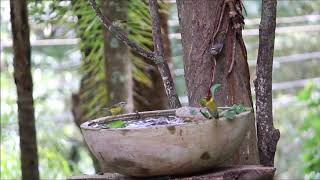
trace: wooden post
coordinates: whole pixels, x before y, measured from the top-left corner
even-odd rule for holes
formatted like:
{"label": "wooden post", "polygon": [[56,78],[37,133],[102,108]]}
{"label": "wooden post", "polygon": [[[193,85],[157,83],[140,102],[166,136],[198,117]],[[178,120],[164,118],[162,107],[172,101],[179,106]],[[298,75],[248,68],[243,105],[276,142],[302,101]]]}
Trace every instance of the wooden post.
{"label": "wooden post", "polygon": [[35,180],[39,179],[38,160],[38,155],[36,135],[36,129],[34,112],[33,89],[33,84],[31,70],[31,51],[29,33],[28,15],[27,6],[27,0],[10,0],[10,10],[12,30],[13,48],[13,53],[14,57],[13,61],[14,71],[14,78],[16,86],[17,92],[18,117],[19,127],[20,144],[21,156],[21,164],[22,180],[28,180],[32,179]]}

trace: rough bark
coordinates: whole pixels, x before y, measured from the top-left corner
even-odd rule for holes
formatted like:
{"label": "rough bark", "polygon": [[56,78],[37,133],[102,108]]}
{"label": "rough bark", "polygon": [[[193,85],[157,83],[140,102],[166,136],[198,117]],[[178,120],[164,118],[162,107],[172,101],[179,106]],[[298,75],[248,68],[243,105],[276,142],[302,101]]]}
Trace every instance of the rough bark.
{"label": "rough bark", "polygon": [[[170,177],[168,176],[164,177],[148,178],[151,179],[162,179],[167,180],[171,179],[180,180],[202,180],[206,179],[223,180],[235,180],[233,179],[242,180],[269,180],[273,178],[275,170],[276,169],[272,167],[252,166],[237,166],[233,167],[226,167],[206,172],[200,174],[183,177]],[[88,179],[92,180],[105,179],[112,179],[131,180],[138,179],[136,178],[130,177],[114,173],[115,174],[108,173],[106,173],[102,175],[90,175],[76,176],[70,177],[67,179],[72,180],[81,180]]]}
{"label": "rough bark", "polygon": [[161,76],[164,83],[163,82],[168,98],[169,104],[171,108],[177,108],[181,107],[180,101],[179,101],[170,71],[168,64],[167,65],[164,52],[164,48],[162,38],[160,20],[159,9],[158,5],[157,0],[149,0],[150,13],[152,21],[152,33],[154,45],[154,52],[156,57],[160,57],[160,62],[158,62],[157,66]]}
{"label": "rough bark", "polygon": [[257,78],[255,82],[256,98],[256,113],[257,125],[258,145],[260,160],[261,164],[266,165],[273,166],[274,162],[274,157],[276,149],[277,143],[280,137],[280,133],[278,129],[274,129],[273,125],[272,102],[272,75],[273,61],[274,45],[276,22],[276,14],[277,0],[262,0],[262,7],[261,20],[259,30],[259,46],[256,72]]}
{"label": "rough bark", "polygon": [[274,174],[275,172],[275,168],[271,167],[255,166],[250,165],[252,166],[241,166],[225,167],[214,170],[210,172],[210,171],[206,173],[199,175],[194,175],[190,177],[174,178],[177,180],[201,180],[206,179],[227,180],[268,180],[273,179]]}
{"label": "rough bark", "polygon": [[[215,74],[215,79],[214,83],[218,83],[222,84],[221,88],[216,92],[215,98],[219,106],[223,106],[241,103],[249,107],[253,106],[251,96],[249,70],[247,62],[246,51],[245,51],[240,28],[240,36],[234,38],[235,29],[232,27],[231,20],[229,20],[229,6],[224,7],[225,0],[190,0],[186,1],[182,0],[177,0],[178,13],[180,24],[180,28],[182,39],[184,66],[189,103],[190,106],[199,106],[199,100],[207,95],[211,80],[211,73],[214,62],[214,58],[216,59]],[[234,157],[232,164],[258,164],[259,160],[258,155],[255,122],[250,127],[249,131],[240,148]],[[212,48],[215,44],[220,42],[224,42],[220,53],[212,57]],[[220,13],[223,13],[220,29],[214,41],[212,39],[219,25]],[[235,61],[231,73],[228,72],[234,58]]]}
{"label": "rough bark", "polygon": [[[132,65],[131,61],[129,58],[129,52],[128,47],[113,36],[109,30],[103,29],[104,37],[104,47],[105,67],[106,81],[108,96],[108,103],[110,106],[117,103],[121,101],[127,102],[128,111],[133,111],[132,89],[133,85],[132,78],[132,71],[131,73]],[[117,19],[127,21],[128,17],[128,1],[110,0],[102,0],[102,14],[111,19]]]}
{"label": "rough bark", "polygon": [[10,0],[10,10],[12,30],[13,45],[14,61],[13,59],[14,71],[14,78],[17,90],[18,119],[19,123],[20,146],[21,154],[21,163],[22,179],[27,180],[32,179],[36,180],[39,179],[38,162],[38,158],[36,134],[35,119],[34,113],[33,90],[33,86],[31,70],[31,51],[29,35],[29,28],[28,19],[27,4],[26,0]]}
{"label": "rough bark", "polygon": [[[151,86],[148,86],[142,83],[135,81],[134,84],[134,107],[136,111],[143,111],[160,110],[169,108],[167,95],[166,94],[163,83],[157,83],[161,81],[161,76],[157,69],[156,65],[146,60],[144,60],[147,65],[142,71],[150,78],[151,82],[153,82]],[[167,62],[172,73],[171,52],[170,41],[168,36],[169,32],[168,27],[168,14],[160,10],[160,22],[161,26],[163,43],[164,47],[164,55]],[[150,49],[154,49],[151,46]]]}

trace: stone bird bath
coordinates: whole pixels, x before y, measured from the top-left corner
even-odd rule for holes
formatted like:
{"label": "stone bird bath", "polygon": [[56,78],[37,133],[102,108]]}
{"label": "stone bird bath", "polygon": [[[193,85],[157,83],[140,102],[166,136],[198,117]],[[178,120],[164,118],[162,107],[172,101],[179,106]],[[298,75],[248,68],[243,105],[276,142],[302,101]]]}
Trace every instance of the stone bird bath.
{"label": "stone bird bath", "polygon": [[[206,120],[201,116],[197,115],[193,116],[189,115],[179,115],[179,109],[177,110],[166,110],[143,112],[138,113],[140,114],[133,113],[101,118],[83,123],[81,129],[85,140],[91,151],[99,161],[102,166],[103,172],[116,172],[124,175],[141,177],[165,175],[175,175],[188,174],[205,170],[219,166],[231,158],[240,145],[246,134],[250,123],[254,120],[251,112],[245,112],[237,115],[234,120],[229,120],[225,118]],[[176,116],[186,119],[193,119],[193,121],[184,124],[176,125],[161,125],[144,128],[128,128],[108,129],[94,128],[89,126],[90,123],[97,122],[104,122],[120,118],[130,120],[140,118],[166,116]]]}

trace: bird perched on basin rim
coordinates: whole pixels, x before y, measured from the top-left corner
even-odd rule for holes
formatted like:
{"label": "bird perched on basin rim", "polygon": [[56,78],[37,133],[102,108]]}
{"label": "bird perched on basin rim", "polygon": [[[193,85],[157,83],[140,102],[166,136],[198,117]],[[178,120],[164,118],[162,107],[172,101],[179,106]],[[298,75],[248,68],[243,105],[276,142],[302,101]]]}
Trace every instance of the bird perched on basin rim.
{"label": "bird perched on basin rim", "polygon": [[216,103],[214,97],[215,94],[217,90],[221,85],[222,84],[216,84],[212,86],[210,90],[211,90],[211,95],[204,98],[200,99],[200,104],[202,107],[206,107],[211,116],[215,118],[215,119],[219,118],[219,115]]}
{"label": "bird perched on basin rim", "polygon": [[120,102],[118,103],[113,105],[107,108],[104,108],[104,110],[106,110],[108,114],[106,115],[112,115],[112,116],[121,114],[125,112],[125,108],[127,104],[126,102]]}
{"label": "bird perched on basin rim", "polygon": [[202,107],[206,107],[207,108],[209,113],[210,113],[211,117],[214,117],[216,120],[219,116],[219,115],[216,103],[213,97],[212,96],[208,99],[207,98],[203,98],[200,100],[200,104]]}

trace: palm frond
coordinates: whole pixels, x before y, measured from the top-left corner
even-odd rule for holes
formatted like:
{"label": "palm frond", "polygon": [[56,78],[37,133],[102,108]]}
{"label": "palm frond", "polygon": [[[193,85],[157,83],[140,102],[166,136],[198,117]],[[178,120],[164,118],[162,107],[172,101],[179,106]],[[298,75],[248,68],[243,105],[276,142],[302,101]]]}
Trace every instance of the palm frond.
{"label": "palm frond", "polygon": [[[82,121],[95,118],[103,115],[101,109],[107,106],[108,98],[107,94],[108,92],[105,78],[104,59],[104,44],[103,39],[102,26],[90,6],[86,0],[82,0],[67,2],[62,2],[58,0],[54,0],[50,2],[50,13],[52,16],[48,23],[55,23],[63,26],[67,25],[66,31],[75,31],[77,36],[81,39],[78,47],[82,54],[82,58],[80,70],[82,77],[80,87],[80,100],[84,118]],[[134,40],[146,48],[153,49],[151,21],[148,4],[146,0],[129,0],[128,7],[128,19],[126,25],[129,31],[129,38]],[[141,57],[134,53],[130,52],[129,57],[133,62],[132,70],[135,83],[139,83],[143,86],[148,87],[154,86],[148,71],[156,71],[155,67],[149,64]],[[34,4],[32,13],[45,13],[43,3]],[[162,11],[167,11],[168,7],[163,2],[159,4]],[[138,92],[133,93],[143,97],[143,95]],[[100,0],[96,2],[100,5]],[[42,17],[39,15],[34,17]]]}

